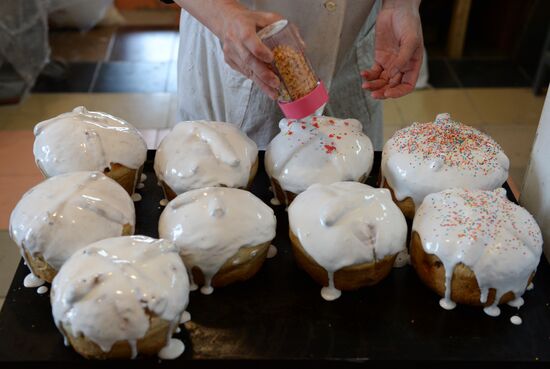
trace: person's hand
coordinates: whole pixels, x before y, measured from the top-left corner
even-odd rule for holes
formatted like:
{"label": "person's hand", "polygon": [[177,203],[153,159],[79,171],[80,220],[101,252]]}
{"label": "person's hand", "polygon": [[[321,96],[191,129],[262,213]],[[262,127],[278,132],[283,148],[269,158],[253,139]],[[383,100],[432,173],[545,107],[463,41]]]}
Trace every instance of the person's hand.
{"label": "person's hand", "polygon": [[385,0],[376,21],[374,66],[360,74],[367,80],[361,86],[370,91],[373,98],[378,99],[401,97],[413,91],[419,74],[423,56],[423,37],[418,9],[420,0]]}
{"label": "person's hand", "polygon": [[253,80],[265,93],[273,99],[277,98],[277,89],[280,83],[278,78],[269,67],[269,63],[273,61],[273,54],[269,48],[264,44],[256,34],[258,30],[283,18],[279,14],[272,13],[251,11],[241,6],[235,6],[229,8],[222,17],[220,30],[218,36],[223,46],[224,58],[226,63],[235,70],[240,72],[248,78]]}

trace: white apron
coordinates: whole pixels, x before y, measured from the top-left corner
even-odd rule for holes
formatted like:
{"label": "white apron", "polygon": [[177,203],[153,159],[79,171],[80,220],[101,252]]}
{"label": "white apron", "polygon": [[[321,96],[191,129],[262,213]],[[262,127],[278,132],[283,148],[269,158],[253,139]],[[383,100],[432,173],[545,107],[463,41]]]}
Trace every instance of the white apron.
{"label": "white apron", "polygon": [[[364,129],[373,142],[375,149],[380,150],[382,146],[382,117],[380,103],[371,99],[369,93],[361,88],[361,71],[371,66],[373,62],[374,26],[376,11],[371,12],[375,0],[335,0],[331,1],[313,0],[246,0],[241,2],[251,9],[276,12],[297,25],[307,46],[306,52],[317,74],[330,90],[330,102],[325,110],[325,114],[343,118],[357,118],[363,123]],[[204,119],[230,122],[237,125],[263,149],[278,132],[278,121],[283,117],[277,104],[264,95],[251,81],[225,63],[220,43],[214,34],[186,12],[182,10],[180,22],[180,43],[178,61],[178,111],[180,120],[193,120]],[[374,9],[379,7],[378,1]]]}

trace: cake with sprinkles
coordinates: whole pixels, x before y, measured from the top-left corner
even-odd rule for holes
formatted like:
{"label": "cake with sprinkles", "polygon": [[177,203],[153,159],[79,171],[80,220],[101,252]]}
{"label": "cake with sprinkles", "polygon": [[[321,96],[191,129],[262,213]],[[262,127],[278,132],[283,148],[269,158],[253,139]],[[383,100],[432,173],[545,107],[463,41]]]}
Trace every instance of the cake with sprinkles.
{"label": "cake with sprinkles", "polygon": [[540,229],[533,217],[526,210],[507,199],[505,190],[501,188],[491,191],[459,189],[455,188],[428,195],[424,200],[416,213],[413,223],[413,231],[410,249],[411,262],[422,281],[429,287],[441,296],[440,305],[446,309],[453,309],[457,303],[484,307],[484,311],[489,315],[497,316],[501,313],[498,304],[506,303],[517,308],[524,304],[522,296],[531,283],[542,254],[542,237]]}
{"label": "cake with sprinkles", "polygon": [[364,182],[372,169],[373,159],[373,148],[370,138],[363,133],[361,122],[354,119],[340,119],[323,116],[313,116],[299,120],[282,119],[279,124],[280,132],[267,147],[265,159],[265,168],[271,180],[274,197],[271,203],[289,205],[298,194],[304,191],[312,184],[329,184],[340,181],[353,181]]}
{"label": "cake with sprinkles", "polygon": [[427,195],[453,187],[486,190],[493,190],[502,186],[508,176],[509,160],[499,145],[489,136],[474,128],[453,120],[448,113],[438,114],[434,122],[418,123],[397,131],[384,147],[382,156],[381,173],[381,186],[390,189],[394,199],[407,218],[413,219],[416,209]]}

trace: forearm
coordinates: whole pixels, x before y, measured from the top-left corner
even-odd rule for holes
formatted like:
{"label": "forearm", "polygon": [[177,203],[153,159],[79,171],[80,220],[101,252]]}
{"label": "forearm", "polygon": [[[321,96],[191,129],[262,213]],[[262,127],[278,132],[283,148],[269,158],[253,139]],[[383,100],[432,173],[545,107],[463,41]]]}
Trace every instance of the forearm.
{"label": "forearm", "polygon": [[189,13],[217,36],[220,37],[223,24],[222,17],[227,15],[231,10],[238,9],[244,9],[244,6],[240,4],[237,0],[174,0],[177,4]]}
{"label": "forearm", "polygon": [[405,7],[409,6],[416,10],[418,10],[421,2],[421,0],[383,0],[382,7],[383,9],[392,8]]}

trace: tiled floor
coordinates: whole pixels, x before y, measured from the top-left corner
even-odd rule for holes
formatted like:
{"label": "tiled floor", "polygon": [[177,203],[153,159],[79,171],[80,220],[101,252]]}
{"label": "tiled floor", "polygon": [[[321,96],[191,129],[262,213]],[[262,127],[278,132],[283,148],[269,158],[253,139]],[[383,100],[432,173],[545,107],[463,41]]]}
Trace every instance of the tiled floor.
{"label": "tiled floor", "polygon": [[[21,195],[29,188],[42,179],[34,164],[32,153],[32,127],[38,122],[82,105],[92,110],[105,111],[121,117],[141,129],[150,147],[154,147],[170,126],[176,122],[175,76],[178,39],[176,27],[178,14],[162,12],[156,15],[152,13],[135,12],[127,16],[129,27],[121,28],[110,27],[94,29],[88,33],[61,31],[52,32],[50,39],[53,57],[67,62],[66,76],[59,78],[40,78],[31,94],[18,105],[0,106],[0,301],[1,305],[19,258],[17,249],[8,236],[7,227],[9,214]],[[440,112],[449,112],[456,119],[477,127],[493,136],[503,147],[511,159],[511,174],[515,182],[521,184],[543,104],[544,98],[533,96],[529,87],[529,78],[511,63],[490,61],[482,63],[475,61],[454,62],[444,59],[429,60],[431,89],[416,91],[402,99],[384,101],[384,135],[386,139],[397,130],[415,121],[430,121]],[[161,26],[152,21],[156,17],[162,19]]]}

